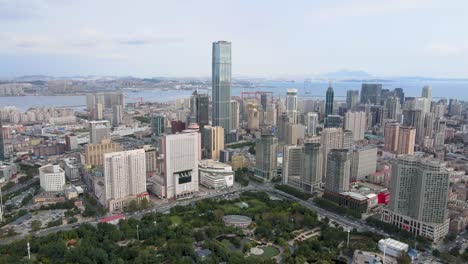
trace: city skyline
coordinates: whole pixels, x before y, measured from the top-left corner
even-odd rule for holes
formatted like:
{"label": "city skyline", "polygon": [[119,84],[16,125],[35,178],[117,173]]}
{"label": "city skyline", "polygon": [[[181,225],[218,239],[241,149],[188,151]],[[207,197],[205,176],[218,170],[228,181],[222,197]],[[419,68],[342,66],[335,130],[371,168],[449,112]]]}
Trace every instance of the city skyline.
{"label": "city skyline", "polygon": [[[374,1],[364,0],[341,3],[334,1],[300,2],[293,6],[279,1],[250,3],[229,1],[224,3],[227,12],[218,12],[212,1],[198,1],[194,3],[175,1],[170,3],[150,2],[130,6],[122,1],[101,1],[92,5],[90,1],[70,2],[39,0],[31,3],[27,1],[0,1],[0,20],[2,20],[0,78],[8,78],[24,75],[41,75],[68,76],[85,75],[195,77],[208,77],[210,73],[210,43],[217,40],[225,40],[233,43],[233,76],[276,77],[312,76],[344,69],[366,71],[375,76],[403,76],[466,77],[466,67],[462,62],[468,58],[466,37],[460,34],[467,19],[464,15],[464,2],[458,1],[451,5],[446,5],[441,1]],[[86,19],[75,15],[86,12]],[[240,13],[246,19],[237,19]]]}

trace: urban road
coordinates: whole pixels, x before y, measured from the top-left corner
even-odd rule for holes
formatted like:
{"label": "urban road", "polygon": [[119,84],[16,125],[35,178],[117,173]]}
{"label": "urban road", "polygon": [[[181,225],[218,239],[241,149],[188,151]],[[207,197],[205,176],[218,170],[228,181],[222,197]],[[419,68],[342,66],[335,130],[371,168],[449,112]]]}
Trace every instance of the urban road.
{"label": "urban road", "polygon": [[[380,230],[374,228],[368,225],[362,220],[351,219],[331,212],[323,209],[315,205],[311,202],[302,200],[289,194],[276,189],[270,186],[255,184],[246,187],[230,189],[230,190],[215,192],[185,200],[170,202],[166,204],[158,204],[152,208],[132,213],[127,213],[125,217],[140,219],[146,214],[151,213],[161,213],[168,212],[172,207],[189,205],[201,200],[248,191],[261,191],[297,202],[303,206],[315,212],[322,218],[326,217],[327,218],[348,230],[355,229],[360,232],[370,232],[377,233],[384,236],[388,236],[388,234]],[[83,224],[89,224],[96,226],[99,221],[94,219],[88,221],[43,229],[29,234],[30,235],[19,235],[0,239],[0,245],[8,244],[32,236],[42,237],[54,233],[73,229]]]}

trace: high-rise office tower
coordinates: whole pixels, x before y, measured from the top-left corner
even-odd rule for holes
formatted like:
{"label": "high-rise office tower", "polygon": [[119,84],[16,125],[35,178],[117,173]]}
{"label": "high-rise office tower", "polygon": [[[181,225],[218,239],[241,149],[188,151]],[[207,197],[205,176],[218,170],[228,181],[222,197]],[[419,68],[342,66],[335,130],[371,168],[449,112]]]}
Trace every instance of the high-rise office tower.
{"label": "high-rise office tower", "polygon": [[283,184],[287,184],[296,188],[301,189],[302,162],[302,147],[297,145],[285,145],[283,149],[282,180]]}
{"label": "high-rise office tower", "polygon": [[146,187],[146,166],[145,151],[142,149],[136,149],[127,151],[108,153],[104,154],[104,171],[105,199],[102,204],[112,212],[113,211],[124,208],[129,199],[141,199],[147,196]]}
{"label": "high-rise office tower", "polygon": [[199,126],[202,127],[209,124],[209,95],[207,94],[198,94],[196,104],[197,102],[197,119],[196,119]]}
{"label": "high-rise office tower", "polygon": [[366,128],[366,121],[367,117],[365,112],[350,112],[350,111],[345,114],[345,122],[344,129],[352,131],[354,138],[355,141],[364,140],[364,135]]}
{"label": "high-rise office tower", "polygon": [[395,96],[399,99],[400,105],[403,106],[405,100],[405,96],[404,92],[402,88],[395,88],[394,91]]}
{"label": "high-rise office tower", "polygon": [[422,97],[426,98],[430,101],[432,101],[432,87],[427,85],[423,87],[422,92]]}
{"label": "high-rise office tower", "polygon": [[386,101],[385,104],[386,116],[385,118],[394,120],[398,120],[399,115],[401,115],[401,106],[398,98],[394,96],[389,96]]}
{"label": "high-rise office tower", "polygon": [[392,164],[391,193],[389,205],[388,209],[384,210],[382,218],[385,222],[390,223],[415,234],[429,238],[430,240],[437,241],[445,236],[448,232],[448,227],[449,221],[447,208],[449,189],[449,180],[454,170],[446,167],[446,163],[435,159],[423,158],[405,155],[397,158]]}
{"label": "high-rise office tower", "polygon": [[215,127],[207,125],[203,127],[202,138],[202,147],[206,154],[206,158],[215,160],[219,160],[220,151],[224,149],[224,129],[220,126]]}
{"label": "high-rise office tower", "polygon": [[434,129],[435,115],[434,113],[427,113],[425,114],[424,123],[424,137],[427,137],[432,138],[433,136]]}
{"label": "high-rise office tower", "polygon": [[331,149],[328,155],[327,162],[327,171],[325,179],[325,192],[338,193],[344,192],[349,190],[350,178],[350,167],[351,163],[349,150],[345,149]]}
{"label": "high-rise office tower", "polygon": [[0,161],[6,160],[5,159],[5,152],[4,139],[3,130],[3,126],[1,118],[0,119]]}
{"label": "high-rise office tower", "polygon": [[326,128],[322,130],[321,138],[321,142],[323,154],[322,177],[326,177],[327,168],[327,164],[328,154],[331,149],[338,149],[342,148],[343,142],[343,130],[340,128]]}
{"label": "high-rise office tower", "polygon": [[199,180],[198,171],[198,164],[201,157],[201,140],[199,132],[189,132],[170,135],[164,135],[162,141],[162,152],[165,158],[163,167],[164,175],[164,180],[160,196],[164,197],[168,199],[186,197],[198,191]]}
{"label": "high-rise office tower", "polygon": [[290,124],[292,124],[291,118],[288,117],[287,113],[282,113],[279,118],[278,120],[277,127],[277,133],[278,139],[281,143],[282,142],[286,141],[287,136],[288,126]]}
{"label": "high-rise office tower", "polygon": [[114,127],[117,126],[122,123],[123,119],[123,107],[120,105],[114,105],[112,108],[112,124]]}
{"label": "high-rise office tower", "polygon": [[371,84],[363,83],[361,87],[360,100],[361,104],[365,104],[370,103],[370,104],[379,105],[381,102],[381,96],[382,84]]}
{"label": "high-rise office tower", "polygon": [[403,125],[408,126],[414,127],[416,130],[416,142],[420,143],[421,141],[424,137],[424,112],[421,110],[404,110],[403,113]]}
{"label": "high-rise office tower", "polygon": [[370,127],[372,128],[377,127],[381,128],[383,124],[384,114],[384,107],[380,105],[373,105],[371,106],[370,107],[370,113],[369,111],[370,117]]}
{"label": "high-rise office tower", "polygon": [[359,91],[357,90],[348,90],[347,93],[346,101],[348,109],[351,110],[353,110],[359,103]]}
{"label": "high-rise office tower", "polygon": [[165,133],[165,128],[164,124],[165,122],[165,118],[162,114],[154,113],[153,114],[151,118],[151,126],[152,134],[155,136],[160,136]]}
{"label": "high-rise office tower", "polygon": [[269,181],[277,175],[277,160],[276,149],[278,145],[278,139],[272,135],[267,134],[263,134],[256,142],[256,165],[254,171],[255,176],[264,180]]}
{"label": "high-rise office tower", "polygon": [[366,176],[376,172],[377,164],[377,147],[374,145],[368,145],[363,147],[358,147],[352,150],[351,157],[351,174],[350,176],[352,180],[365,180]]}
{"label": "high-rise office tower", "polygon": [[307,124],[307,135],[310,136],[314,136],[316,135],[316,131],[319,123],[318,117],[318,113],[314,112],[310,112],[308,113],[307,114],[306,122]]}
{"label": "high-rise office tower", "polygon": [[231,76],[231,43],[224,41],[218,41],[213,43],[212,52],[212,126],[222,126],[226,133],[230,131],[231,119]]}
{"label": "high-rise office tower", "polygon": [[271,125],[276,126],[277,122],[276,111],[276,105],[272,103],[268,104],[267,105],[267,110],[265,114],[265,124],[267,125]]}
{"label": "high-rise office tower", "polygon": [[265,111],[267,111],[268,99],[268,98],[267,94],[261,94],[260,101],[262,110]]}
{"label": "high-rise office tower", "polygon": [[323,158],[322,147],[320,143],[305,143],[303,148],[302,159],[302,170],[301,179],[302,189],[305,191],[311,192],[315,189],[319,188],[322,182],[322,172]]}
{"label": "high-rise office tower", "polygon": [[384,104],[388,98],[389,97],[393,95],[393,93],[388,89],[381,89],[381,93],[380,102],[381,105],[385,105]]}
{"label": "high-rise office tower", "polygon": [[197,123],[197,100],[198,90],[195,90],[190,98],[190,108],[189,123]]}
{"label": "high-rise office tower", "polygon": [[232,130],[236,130],[239,129],[239,123],[240,113],[239,102],[235,100],[231,100],[231,128]]}
{"label": "high-rise office tower", "polygon": [[100,144],[102,140],[109,139],[110,139],[110,122],[106,120],[101,120],[103,121],[91,121],[89,122],[90,128],[90,143],[93,144]]}
{"label": "high-rise office tower", "polygon": [[402,154],[413,155],[414,153],[414,148],[416,136],[416,129],[411,127],[401,127],[399,128],[398,137],[398,141],[397,154]]}
{"label": "high-rise office tower", "polygon": [[326,95],[325,110],[325,117],[327,117],[329,115],[333,114],[334,93],[333,89],[330,84],[330,86],[327,89]]}
{"label": "high-rise office tower", "polygon": [[388,122],[390,123],[386,123],[384,131],[384,149],[385,151],[396,152],[398,149],[399,132],[400,124],[396,122]]}
{"label": "high-rise office tower", "polygon": [[294,123],[298,122],[297,121],[297,107],[298,103],[297,96],[297,89],[289,89],[287,90],[286,101],[286,112],[288,116],[292,121]]}
{"label": "high-rise office tower", "polygon": [[194,91],[190,99],[190,122],[192,123],[196,123],[201,127],[202,127],[209,124],[209,98],[208,94],[201,94],[197,92],[199,91]]}

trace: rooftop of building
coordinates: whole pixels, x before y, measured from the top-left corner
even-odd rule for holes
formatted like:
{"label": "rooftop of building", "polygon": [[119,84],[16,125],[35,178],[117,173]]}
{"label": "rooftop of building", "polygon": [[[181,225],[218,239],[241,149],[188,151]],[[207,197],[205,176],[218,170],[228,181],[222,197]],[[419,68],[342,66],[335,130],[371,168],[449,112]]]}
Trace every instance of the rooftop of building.
{"label": "rooftop of building", "polygon": [[64,171],[59,165],[53,164],[48,164],[39,168],[39,172],[40,171],[44,173],[56,173],[63,172],[64,174]]}
{"label": "rooftop of building", "polygon": [[342,194],[340,195],[348,196],[356,200],[363,201],[367,200],[369,198],[359,193],[355,192],[343,192],[339,194]]}
{"label": "rooftop of building", "polygon": [[227,215],[223,217],[223,220],[232,223],[241,223],[250,222],[253,220],[250,217],[242,215]]}
{"label": "rooftop of building", "polygon": [[402,242],[395,240],[391,238],[386,238],[388,239],[383,239],[379,240],[379,244],[385,245],[390,248],[401,251],[406,250],[408,250],[408,244],[406,244]]}
{"label": "rooftop of building", "polygon": [[221,170],[231,169],[232,171],[232,166],[228,164],[217,161],[210,159],[207,159],[199,161],[199,166],[200,168],[215,169],[223,169]]}

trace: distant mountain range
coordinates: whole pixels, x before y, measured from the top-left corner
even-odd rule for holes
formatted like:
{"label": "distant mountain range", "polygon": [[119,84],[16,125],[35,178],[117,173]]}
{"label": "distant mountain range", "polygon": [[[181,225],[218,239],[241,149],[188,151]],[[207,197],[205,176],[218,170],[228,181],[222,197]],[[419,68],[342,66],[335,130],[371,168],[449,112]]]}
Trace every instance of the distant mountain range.
{"label": "distant mountain range", "polygon": [[[279,77],[262,78],[258,77],[238,76],[234,76],[233,79],[238,80],[255,80],[259,81],[263,80],[298,81],[302,81],[306,79],[314,79],[335,81],[339,80],[344,81],[371,81],[382,82],[395,80],[416,81],[468,81],[468,78],[438,78],[434,77],[412,76],[379,76],[373,75],[361,70],[355,70],[343,69],[337,71],[313,75],[294,75]],[[52,80],[68,79],[81,80],[136,80],[138,79],[147,81],[151,79],[160,80],[210,80],[212,77],[163,77],[141,78],[130,76],[95,76],[91,75],[85,76],[67,76],[59,77],[43,75],[29,75],[25,76],[20,76],[13,79],[14,81],[27,82],[39,80],[45,81]]]}
{"label": "distant mountain range", "polygon": [[343,69],[345,70],[340,70],[319,75],[322,77],[333,79],[362,79],[375,78],[375,77],[364,71],[354,70],[347,70]]}

